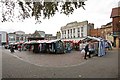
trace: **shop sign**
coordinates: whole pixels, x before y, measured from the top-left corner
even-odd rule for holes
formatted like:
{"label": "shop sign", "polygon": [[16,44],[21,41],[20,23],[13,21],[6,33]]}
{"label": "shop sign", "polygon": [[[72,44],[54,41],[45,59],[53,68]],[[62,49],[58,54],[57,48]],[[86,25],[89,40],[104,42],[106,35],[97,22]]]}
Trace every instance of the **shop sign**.
{"label": "shop sign", "polygon": [[120,36],[120,32],[113,32],[113,36]]}

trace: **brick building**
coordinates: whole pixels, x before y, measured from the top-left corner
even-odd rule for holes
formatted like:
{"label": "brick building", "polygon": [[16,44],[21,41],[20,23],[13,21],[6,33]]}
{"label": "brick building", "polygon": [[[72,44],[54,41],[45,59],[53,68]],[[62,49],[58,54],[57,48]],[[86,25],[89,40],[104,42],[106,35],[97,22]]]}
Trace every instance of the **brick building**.
{"label": "brick building", "polygon": [[111,14],[110,18],[112,18],[113,28],[113,34],[115,45],[116,48],[120,48],[120,7],[115,7],[117,8],[113,8]]}
{"label": "brick building", "polygon": [[90,29],[90,36],[99,37],[101,36],[102,29],[100,28],[96,28],[98,29]]}
{"label": "brick building", "polygon": [[101,37],[105,39],[113,42],[113,35],[112,37],[113,31],[112,22],[109,23],[108,23],[105,25],[101,26],[101,28],[93,29],[90,30],[90,36],[99,37]]}

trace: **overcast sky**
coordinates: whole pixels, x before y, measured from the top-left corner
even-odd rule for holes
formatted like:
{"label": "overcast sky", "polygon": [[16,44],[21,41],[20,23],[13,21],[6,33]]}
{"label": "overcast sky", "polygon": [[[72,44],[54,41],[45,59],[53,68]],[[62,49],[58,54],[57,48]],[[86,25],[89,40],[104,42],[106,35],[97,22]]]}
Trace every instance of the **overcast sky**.
{"label": "overcast sky", "polygon": [[60,14],[58,13],[54,15],[56,16],[54,16],[49,19],[42,20],[42,23],[40,24],[34,24],[36,23],[32,20],[34,19],[29,19],[23,22],[7,22],[1,23],[0,21],[0,31],[3,31],[12,32],[20,30],[23,31],[28,34],[28,33],[32,33],[36,30],[46,31],[44,32],[47,34],[51,34],[56,35],[56,32],[59,31],[60,31],[60,27],[64,26],[68,23],[76,21],[81,22],[87,20],[88,20],[89,23],[94,23],[95,27],[96,28],[100,28],[102,24],[103,25],[104,25],[112,21],[112,19],[110,19],[110,17],[112,9],[113,8],[118,6],[118,3],[120,0],[88,0],[84,3],[86,4],[85,7],[86,10],[82,10],[84,9],[82,8],[75,10],[73,14],[69,16],[65,16],[64,14]]}

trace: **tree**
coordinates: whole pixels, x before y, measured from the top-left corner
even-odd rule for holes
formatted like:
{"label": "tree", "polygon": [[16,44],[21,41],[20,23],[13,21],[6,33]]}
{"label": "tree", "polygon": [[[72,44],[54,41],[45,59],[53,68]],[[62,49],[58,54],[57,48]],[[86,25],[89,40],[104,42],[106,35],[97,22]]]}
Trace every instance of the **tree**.
{"label": "tree", "polygon": [[8,21],[14,21],[15,18],[16,20],[16,18],[20,20],[23,20],[30,17],[35,17],[35,20],[40,21],[41,17],[45,19],[45,18],[49,18],[48,19],[56,14],[56,12],[60,12],[62,14],[69,15],[73,13],[75,9],[77,9],[81,7],[83,7],[84,10],[85,1],[87,0],[65,0],[67,1],[63,0],[1,0],[0,3],[3,6],[0,6],[0,7],[2,11],[1,21],[3,22]]}

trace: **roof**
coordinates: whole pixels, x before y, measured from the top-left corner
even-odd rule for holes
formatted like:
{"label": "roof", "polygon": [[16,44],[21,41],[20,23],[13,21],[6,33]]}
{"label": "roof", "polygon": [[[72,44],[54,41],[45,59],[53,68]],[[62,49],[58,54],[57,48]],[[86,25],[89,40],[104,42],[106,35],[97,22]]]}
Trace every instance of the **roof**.
{"label": "roof", "polygon": [[79,23],[76,21],[72,22],[71,22],[66,25],[66,26],[70,25]]}
{"label": "roof", "polygon": [[115,7],[117,8],[113,8],[112,11],[110,18],[119,17],[120,17],[120,7]]}
{"label": "roof", "polygon": [[110,25],[113,23],[111,22],[110,22],[105,25],[105,26]]}
{"label": "roof", "polygon": [[45,43],[49,40],[38,40],[40,41],[36,41],[39,43]]}
{"label": "roof", "polygon": [[38,31],[36,30],[32,35],[31,33],[31,38],[41,38],[45,37],[45,32],[43,31]]}
{"label": "roof", "polygon": [[37,41],[33,40],[26,43],[29,44],[34,44],[39,43]]}
{"label": "roof", "polygon": [[70,41],[74,43],[78,43],[80,41],[84,39],[85,38],[76,38],[74,39],[62,39],[62,41],[67,42],[65,41]]}
{"label": "roof", "polygon": [[23,44],[33,44],[46,43],[51,43],[59,41],[62,41],[60,39],[57,39],[53,40],[38,40],[40,41],[33,40],[28,42],[28,41]]}
{"label": "roof", "polygon": [[59,41],[62,41],[60,39],[56,39],[54,40],[50,40],[45,43],[51,43]]}
{"label": "roof", "polygon": [[87,41],[92,40],[100,41],[102,39],[95,37],[88,36],[84,39],[83,40],[83,41]]}

